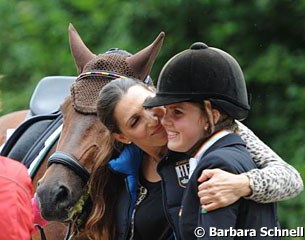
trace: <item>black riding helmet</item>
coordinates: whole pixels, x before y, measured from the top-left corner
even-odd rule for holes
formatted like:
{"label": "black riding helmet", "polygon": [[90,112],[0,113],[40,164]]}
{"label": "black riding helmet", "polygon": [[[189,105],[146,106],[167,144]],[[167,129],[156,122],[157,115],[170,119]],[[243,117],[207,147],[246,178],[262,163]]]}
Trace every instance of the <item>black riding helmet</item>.
{"label": "black riding helmet", "polygon": [[144,107],[152,107],[166,105],[187,101],[196,101],[209,100],[214,104],[222,109],[226,113],[235,119],[242,120],[246,118],[250,109],[245,81],[242,70],[236,60],[229,54],[219,49],[210,47],[203,43],[198,42],[191,45],[190,49],[180,52],[169,60],[162,69],[158,79],[157,90],[156,97],[145,100]]}

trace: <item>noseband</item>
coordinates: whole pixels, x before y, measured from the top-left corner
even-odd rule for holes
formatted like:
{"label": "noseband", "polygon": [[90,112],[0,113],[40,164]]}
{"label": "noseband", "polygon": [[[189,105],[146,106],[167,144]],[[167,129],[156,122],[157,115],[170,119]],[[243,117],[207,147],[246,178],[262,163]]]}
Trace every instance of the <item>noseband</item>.
{"label": "noseband", "polygon": [[67,167],[76,173],[82,180],[86,184],[89,179],[90,175],[86,168],[85,168],[71,155],[67,153],[59,151],[53,153],[48,160],[48,164],[47,165],[48,167],[52,164],[54,163],[61,164]]}
{"label": "noseband", "polygon": [[[54,163],[61,164],[75,172],[82,180],[85,184],[88,182],[90,175],[86,168],[85,168],[71,155],[67,153],[59,151],[53,153],[48,160],[47,167]],[[70,222],[66,233],[65,240],[72,239],[74,235],[78,232],[79,228],[83,223],[85,218],[87,218],[90,211],[86,210],[86,208],[91,209],[92,200],[87,196],[84,201],[84,207],[81,213],[80,214],[79,219],[78,221]],[[71,231],[73,227],[74,224],[76,230],[72,233]],[[41,233],[42,237],[45,233]]]}

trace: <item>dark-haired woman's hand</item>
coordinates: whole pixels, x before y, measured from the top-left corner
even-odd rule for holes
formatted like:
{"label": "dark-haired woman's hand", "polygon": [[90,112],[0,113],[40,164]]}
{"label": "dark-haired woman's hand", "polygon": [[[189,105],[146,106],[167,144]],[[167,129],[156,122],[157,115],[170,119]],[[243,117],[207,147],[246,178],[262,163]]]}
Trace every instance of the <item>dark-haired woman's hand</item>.
{"label": "dark-haired woman's hand", "polygon": [[242,197],[249,196],[252,192],[249,182],[249,178],[243,174],[234,174],[224,171],[220,169],[207,169],[203,170],[201,175],[198,179],[199,184],[198,189],[198,196],[203,209],[210,211],[230,205],[238,200]]}

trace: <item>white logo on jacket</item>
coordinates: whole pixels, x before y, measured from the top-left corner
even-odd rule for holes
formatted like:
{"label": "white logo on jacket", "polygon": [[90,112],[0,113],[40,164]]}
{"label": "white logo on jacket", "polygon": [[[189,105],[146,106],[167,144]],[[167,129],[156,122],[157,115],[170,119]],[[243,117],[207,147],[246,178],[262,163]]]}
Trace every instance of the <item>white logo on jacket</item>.
{"label": "white logo on jacket", "polygon": [[176,162],[175,171],[176,169],[176,174],[178,182],[178,183],[181,187],[186,188],[186,186],[189,180],[189,171],[190,169],[189,160],[182,160],[184,161],[180,161]]}

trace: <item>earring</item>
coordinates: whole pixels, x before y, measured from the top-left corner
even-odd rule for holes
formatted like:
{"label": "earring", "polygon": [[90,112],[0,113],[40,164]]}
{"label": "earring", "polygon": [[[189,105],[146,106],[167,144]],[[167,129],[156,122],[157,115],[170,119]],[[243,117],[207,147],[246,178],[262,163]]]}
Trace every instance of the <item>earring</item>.
{"label": "earring", "polygon": [[208,126],[207,124],[204,128],[205,132],[206,131],[208,130]]}
{"label": "earring", "polygon": [[131,144],[132,142],[133,141],[129,141],[128,143],[127,141],[127,144]]}

